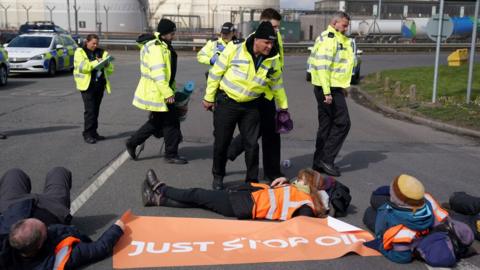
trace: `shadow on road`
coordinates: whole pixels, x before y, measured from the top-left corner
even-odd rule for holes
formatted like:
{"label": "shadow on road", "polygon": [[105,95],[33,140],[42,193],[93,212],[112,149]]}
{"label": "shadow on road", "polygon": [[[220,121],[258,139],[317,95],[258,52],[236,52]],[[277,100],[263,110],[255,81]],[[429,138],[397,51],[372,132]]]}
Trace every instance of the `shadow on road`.
{"label": "shadow on road", "polygon": [[370,163],[376,163],[386,159],[387,155],[384,154],[388,151],[355,151],[345,155],[340,161],[336,163],[342,172],[346,172],[353,171],[361,169],[368,168]]}
{"label": "shadow on road", "polygon": [[106,214],[106,215],[84,216],[74,216],[72,223],[74,225],[82,232],[88,235],[96,234],[98,230],[103,228],[106,225],[119,218],[119,216],[111,214]]}
{"label": "shadow on road", "polygon": [[79,128],[79,126],[67,125],[63,126],[56,126],[39,128],[25,129],[13,130],[9,130],[2,132],[6,135],[10,137],[12,136],[27,135],[42,133],[54,132],[63,130],[74,129]]}

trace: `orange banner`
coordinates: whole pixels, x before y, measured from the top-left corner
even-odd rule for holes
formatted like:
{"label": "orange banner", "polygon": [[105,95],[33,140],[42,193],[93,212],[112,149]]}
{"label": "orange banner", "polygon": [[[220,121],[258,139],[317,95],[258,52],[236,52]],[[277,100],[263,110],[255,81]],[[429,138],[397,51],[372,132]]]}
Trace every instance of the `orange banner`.
{"label": "orange banner", "polygon": [[135,216],[131,215],[126,225],[125,233],[115,247],[113,258],[113,267],[117,269],[149,267],[188,266],[230,264],[238,264],[331,259],[340,257],[350,252],[354,252],[363,256],[376,256],[380,254],[366,247],[362,243],[374,238],[369,233],[330,217],[326,219],[299,217],[283,222],[244,221],[234,220],[185,218],[155,217]]}

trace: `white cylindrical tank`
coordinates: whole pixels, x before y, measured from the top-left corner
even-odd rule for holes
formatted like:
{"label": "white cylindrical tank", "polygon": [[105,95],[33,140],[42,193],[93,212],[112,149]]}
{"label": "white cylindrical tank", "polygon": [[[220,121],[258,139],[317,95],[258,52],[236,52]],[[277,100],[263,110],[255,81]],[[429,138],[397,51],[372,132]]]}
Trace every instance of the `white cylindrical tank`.
{"label": "white cylindrical tank", "polygon": [[[95,23],[95,2],[97,2],[97,21],[101,27],[102,32],[107,31],[107,10],[108,12],[108,32],[140,32],[142,28],[142,24],[145,24],[138,1],[128,0],[77,0],[79,31],[86,32],[96,32]],[[28,2],[24,0],[3,0],[2,3],[5,6],[11,5],[8,11],[8,24],[9,28],[16,28],[27,21],[27,9],[28,11],[28,21],[50,21],[50,18],[57,25],[67,30],[70,28],[73,31],[75,30],[75,16],[74,1],[70,0],[70,27],[68,26],[67,0],[37,0]],[[0,11],[2,21],[1,26],[5,26],[4,12]]]}
{"label": "white cylindrical tank", "polygon": [[364,20],[352,20],[349,32],[351,34],[355,34],[363,36],[369,34],[381,34],[400,35],[402,26],[402,20],[379,20],[368,19]]}
{"label": "white cylindrical tank", "polygon": [[[200,19],[201,28],[213,28],[219,31],[223,22],[232,21],[236,25],[242,22],[246,22],[250,21],[251,15],[250,10],[256,10],[260,11],[266,8],[272,8],[279,10],[280,4],[280,0],[244,0],[235,2],[231,2],[222,0],[177,0],[175,1],[149,0],[150,8],[154,13],[151,23],[154,27],[162,17],[166,15],[191,15],[191,18],[186,17],[180,18],[176,21],[178,28],[187,27],[188,24],[197,24],[196,20]],[[258,11],[253,19],[258,21]],[[241,11],[243,14],[243,20],[240,16]]]}

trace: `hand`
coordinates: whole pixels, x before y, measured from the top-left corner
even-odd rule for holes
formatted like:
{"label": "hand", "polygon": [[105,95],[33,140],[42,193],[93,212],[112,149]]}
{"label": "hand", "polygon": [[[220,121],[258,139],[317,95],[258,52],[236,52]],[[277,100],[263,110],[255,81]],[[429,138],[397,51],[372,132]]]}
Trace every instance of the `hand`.
{"label": "hand", "polygon": [[123,230],[121,231],[125,231],[125,225],[123,221],[119,219],[119,221],[118,219],[115,223],[115,225],[117,225]]}
{"label": "hand", "polygon": [[203,107],[208,111],[213,111],[214,109],[214,103],[206,101],[207,100],[202,100]]}
{"label": "hand", "polygon": [[325,95],[325,98],[324,103],[329,104],[331,104],[333,99],[331,95],[332,94],[327,94],[329,95]]}
{"label": "hand", "polygon": [[165,99],[165,102],[168,104],[173,104],[175,101],[175,96],[173,95]]}
{"label": "hand", "polygon": [[222,52],[223,51],[225,47],[221,44],[218,44],[217,47],[218,51]]}
{"label": "hand", "polygon": [[270,186],[273,187],[277,187],[288,183],[288,180],[284,177],[279,177],[277,178],[272,182]]}
{"label": "hand", "polygon": [[215,55],[210,59],[210,64],[212,65],[216,62],[219,55],[220,54],[215,53],[217,54],[213,54]]}

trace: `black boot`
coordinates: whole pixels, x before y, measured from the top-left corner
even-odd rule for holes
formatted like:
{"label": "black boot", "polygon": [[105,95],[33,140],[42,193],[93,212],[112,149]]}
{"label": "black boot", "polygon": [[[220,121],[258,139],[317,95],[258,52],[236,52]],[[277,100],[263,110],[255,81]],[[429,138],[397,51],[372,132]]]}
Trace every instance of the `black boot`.
{"label": "black boot", "polygon": [[214,176],[214,178],[212,184],[212,189],[215,190],[223,190],[224,188],[223,181],[223,177],[221,176]]}
{"label": "black boot", "polygon": [[160,181],[159,181],[153,169],[149,169],[147,172],[145,181],[146,181],[150,188],[154,191],[159,191],[159,188],[165,185],[166,184]]}
{"label": "black boot", "polygon": [[0,139],[5,139],[8,137],[4,134],[0,133]]}
{"label": "black boot", "polygon": [[136,152],[136,146],[132,144],[128,139],[125,144],[126,146],[127,151],[132,160],[136,160],[137,159]]}
{"label": "black boot", "polygon": [[142,199],[143,205],[147,207],[150,206],[159,206],[163,205],[162,203],[165,199],[162,193],[158,192],[154,192],[149,185],[146,179],[143,183],[142,188]]}

